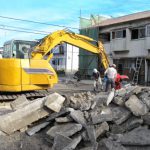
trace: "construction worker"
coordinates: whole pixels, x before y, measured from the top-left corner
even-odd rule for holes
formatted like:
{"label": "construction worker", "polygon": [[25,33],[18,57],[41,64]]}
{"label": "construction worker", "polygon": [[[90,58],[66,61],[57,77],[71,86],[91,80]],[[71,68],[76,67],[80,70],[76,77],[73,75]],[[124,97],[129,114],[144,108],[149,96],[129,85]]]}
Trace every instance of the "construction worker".
{"label": "construction worker", "polygon": [[94,91],[98,90],[98,83],[101,87],[101,91],[103,89],[102,85],[102,81],[100,76],[100,72],[96,69],[93,69],[93,73],[94,83]]}
{"label": "construction worker", "polygon": [[115,89],[115,80],[117,76],[117,74],[116,65],[114,64],[112,65],[106,69],[105,73],[104,73],[106,77],[107,75],[106,87],[105,92],[107,92],[109,88],[110,85],[111,87],[111,89]]}

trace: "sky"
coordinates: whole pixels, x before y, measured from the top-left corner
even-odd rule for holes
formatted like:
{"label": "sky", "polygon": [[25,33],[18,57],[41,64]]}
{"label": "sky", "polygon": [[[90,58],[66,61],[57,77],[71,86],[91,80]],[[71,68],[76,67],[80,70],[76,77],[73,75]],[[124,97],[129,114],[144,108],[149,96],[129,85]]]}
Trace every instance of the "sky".
{"label": "sky", "polygon": [[[66,28],[78,33],[79,29],[79,17],[89,18],[91,14],[96,15],[102,15],[106,16],[117,17],[125,15],[143,11],[150,10],[150,0],[52,0],[0,0],[0,46],[3,46],[3,42],[13,39],[18,39],[31,40],[43,38],[43,37],[52,32]],[[30,20],[28,21],[13,20],[15,19]],[[34,34],[34,33],[39,33],[38,31],[43,31],[39,34]],[[38,22],[45,24],[33,23],[34,22]],[[26,33],[27,32],[35,32],[33,33]],[[26,32],[20,32],[24,30]],[[34,21],[30,22],[29,21]]]}

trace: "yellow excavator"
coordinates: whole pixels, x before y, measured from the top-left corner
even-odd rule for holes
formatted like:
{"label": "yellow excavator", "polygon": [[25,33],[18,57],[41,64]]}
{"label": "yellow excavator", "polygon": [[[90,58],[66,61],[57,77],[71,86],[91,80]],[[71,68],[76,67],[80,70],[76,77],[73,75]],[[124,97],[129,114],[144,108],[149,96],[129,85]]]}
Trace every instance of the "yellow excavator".
{"label": "yellow excavator", "polygon": [[[0,59],[0,91],[3,92],[20,92],[27,91],[42,90],[52,88],[54,84],[58,83],[58,78],[56,73],[52,66],[49,64],[50,60],[53,56],[52,50],[58,45],[64,43],[64,42],[75,46],[83,49],[90,52],[94,53],[98,55],[101,61],[101,62],[105,69],[109,66],[109,61],[106,54],[102,43],[101,42],[97,42],[93,39],[86,36],[85,36],[68,31],[64,30],[59,30],[45,37],[33,50],[29,52],[28,47],[27,47],[23,45],[21,46],[21,50],[17,50],[15,49],[17,45],[13,45],[15,46],[11,48],[6,44],[6,48],[4,49],[4,53],[7,57]],[[95,41],[96,45],[92,43]]]}

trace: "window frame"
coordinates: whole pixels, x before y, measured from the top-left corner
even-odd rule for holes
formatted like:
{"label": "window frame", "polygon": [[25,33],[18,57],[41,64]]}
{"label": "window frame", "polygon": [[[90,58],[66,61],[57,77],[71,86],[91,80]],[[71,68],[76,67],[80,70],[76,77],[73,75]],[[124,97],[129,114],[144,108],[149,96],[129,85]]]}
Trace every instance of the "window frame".
{"label": "window frame", "polygon": [[[112,34],[112,39],[122,39],[126,38],[126,29],[119,29],[111,32]],[[117,35],[117,32],[121,32],[122,33],[120,37],[115,36]]]}
{"label": "window frame", "polygon": [[[146,27],[138,27],[140,28],[135,28],[131,29],[131,40],[133,40],[144,39],[146,36]],[[132,33],[133,30],[137,30],[138,34],[137,32],[138,36],[137,38],[133,38]],[[141,30],[144,29],[144,36],[140,37],[140,30]]]}

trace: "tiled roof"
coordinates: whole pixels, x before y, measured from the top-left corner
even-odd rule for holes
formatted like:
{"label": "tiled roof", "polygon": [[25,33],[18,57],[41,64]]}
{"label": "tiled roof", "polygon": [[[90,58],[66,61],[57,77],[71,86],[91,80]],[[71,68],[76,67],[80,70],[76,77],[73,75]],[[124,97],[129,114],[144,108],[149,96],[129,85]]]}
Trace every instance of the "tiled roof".
{"label": "tiled roof", "polygon": [[150,18],[150,11],[143,11],[145,12],[140,12],[124,16],[115,18],[108,19],[103,21],[100,23],[94,26],[104,27],[102,26],[108,26],[109,25],[122,23],[131,21],[136,20],[138,20],[146,18]]}

